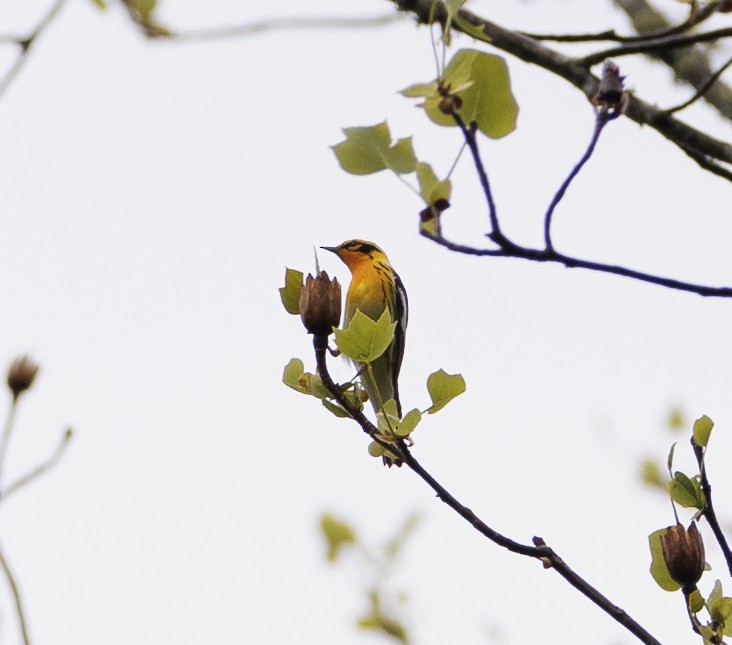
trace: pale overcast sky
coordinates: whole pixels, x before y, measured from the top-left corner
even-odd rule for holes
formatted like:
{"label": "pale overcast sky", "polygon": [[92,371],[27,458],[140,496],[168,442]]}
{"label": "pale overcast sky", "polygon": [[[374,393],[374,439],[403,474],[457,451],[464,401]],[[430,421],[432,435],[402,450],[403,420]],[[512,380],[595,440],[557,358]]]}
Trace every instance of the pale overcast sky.
{"label": "pale overcast sky", "polygon": [[[342,139],[340,128],[388,121],[395,137],[414,135],[416,154],[444,174],[461,144],[458,131],[436,128],[397,90],[435,77],[429,32],[409,21],[367,30],[283,31],[215,42],[184,44],[145,41],[116,4],[103,14],[90,1],[70,0],[0,103],[0,291],[4,305],[0,365],[27,351],[43,365],[35,388],[22,403],[8,459],[8,474],[20,475],[51,453],[68,425],[77,433],[59,467],[3,505],[0,538],[21,584],[35,645],[332,644],[385,642],[354,629],[368,583],[357,566],[327,567],[317,522],[326,510],[352,521],[372,544],[386,540],[415,509],[423,518],[388,589],[409,595],[400,611],[417,644],[633,643],[633,637],[569,587],[559,576],[487,542],[445,506],[407,469],[386,469],[366,454],[367,440],[358,428],[281,385],[282,367],[295,355],[314,370],[309,336],[278,302],[285,267],[313,270],[313,247],[362,236],[385,248],[409,291],[411,314],[400,387],[405,408],[427,407],[426,375],[439,368],[465,375],[467,392],[416,430],[414,453],[427,469],[490,525],[522,543],[539,534],[585,577],[668,645],[693,642],[681,596],[660,591],[649,575],[648,533],[674,522],[668,500],[638,485],[638,463],[646,454],[664,461],[671,441],[679,439],[678,460],[690,470],[685,437],[665,434],[668,411],[678,405],[689,420],[706,413],[718,423],[707,465],[722,510],[732,498],[729,470],[732,303],[675,292],[611,276],[511,260],[454,256],[417,235],[419,200],[392,176],[353,177],[341,172],[329,147]],[[729,285],[730,186],[707,174],[651,129],[621,118],[608,127],[593,158],[555,213],[555,245],[567,253],[713,285]],[[507,59],[520,112],[515,134],[481,144],[505,230],[520,243],[541,245],[545,206],[590,139],[594,114],[582,95],[562,81],[514,59]],[[476,0],[472,8],[504,25],[534,31],[629,29],[603,2]],[[161,21],[181,29],[242,23],[277,16],[333,16],[333,2],[239,3],[162,0]],[[445,214],[444,233],[457,241],[480,245],[488,219],[467,158],[454,176],[453,207]],[[660,66],[630,59],[619,61],[629,87],[651,103],[671,105],[689,96]],[[34,24],[49,2],[1,3],[0,31],[14,33]],[[21,643],[5,583],[0,584],[0,643]],[[701,105],[681,117],[729,141],[730,127]],[[338,4],[338,15],[371,16],[390,11],[391,2],[355,0]],[[725,569],[704,526],[712,572],[702,580],[705,593]],[[321,265],[347,285],[348,271],[333,257],[321,257]],[[347,366],[338,360],[334,371],[348,379]]]}

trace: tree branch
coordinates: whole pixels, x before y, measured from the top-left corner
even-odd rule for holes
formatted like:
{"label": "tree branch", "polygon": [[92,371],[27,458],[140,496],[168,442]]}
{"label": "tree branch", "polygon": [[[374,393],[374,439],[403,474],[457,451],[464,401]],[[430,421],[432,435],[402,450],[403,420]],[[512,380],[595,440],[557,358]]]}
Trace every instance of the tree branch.
{"label": "tree branch", "polygon": [[21,489],[56,465],[63,455],[73,435],[72,430],[68,428],[62,436],[53,454],[44,462],[0,491],[0,501],[3,501],[11,495]]}
{"label": "tree branch", "polygon": [[708,479],[704,459],[705,449],[697,444],[692,436],[691,443],[694,454],[698,464],[701,479],[700,484],[706,500],[706,505],[702,513],[709,524],[722,551],[731,575],[732,575],[732,552],[720,525],[713,506],[711,486]]}
{"label": "tree branch", "polygon": [[8,87],[28,60],[29,54],[37,40],[45,31],[59,14],[63,6],[67,0],[57,0],[43,17],[32,32],[27,37],[20,37],[4,36],[2,42],[14,42],[20,49],[18,56],[15,61],[0,80],[0,97],[4,94]]}
{"label": "tree branch", "polygon": [[335,18],[294,17],[265,20],[235,26],[196,30],[182,31],[171,30],[166,27],[160,27],[156,29],[145,29],[146,25],[141,25],[147,37],[182,42],[215,40],[250,36],[275,31],[305,29],[328,29],[339,28],[356,29],[383,26],[399,21],[400,16],[391,14],[381,16],[358,18],[347,17]]}
{"label": "tree branch", "polygon": [[635,54],[646,54],[689,46],[698,43],[715,41],[732,36],[732,28],[724,28],[708,32],[693,34],[684,34],[642,41],[606,49],[586,56],[577,60],[579,64],[589,67],[602,62],[608,58],[615,58]]}
{"label": "tree branch", "polygon": [[[660,61],[671,69],[677,80],[688,84],[696,90],[702,87],[713,71],[706,51],[701,46],[657,51],[647,55],[653,59]],[[654,7],[648,0],[613,0],[614,4],[624,11],[639,34],[646,35],[656,35],[672,25],[662,12]],[[732,119],[732,89],[724,83],[718,83],[703,96],[705,101],[727,119]],[[705,8],[697,10],[701,13]]]}
{"label": "tree branch", "polygon": [[[491,45],[528,63],[537,65],[561,77],[582,91],[590,101],[596,95],[599,81],[581,61],[564,55],[526,36],[506,29],[465,10],[460,10],[452,24],[454,28]],[[709,170],[699,159],[732,163],[732,146],[686,124],[634,95],[630,95],[625,115],[640,125],[646,125],[655,130],[686,152],[691,149],[702,156],[693,157],[704,170]],[[433,3],[429,0],[392,0],[400,9],[414,14],[419,22],[430,23],[430,13]],[[437,5],[434,18],[443,24],[447,16],[441,5]]]}
{"label": "tree branch", "polygon": [[2,549],[0,549],[0,567],[3,571],[12,594],[16,608],[20,629],[24,645],[30,645],[30,641],[24,607],[16,580]]}
{"label": "tree branch", "polygon": [[[533,537],[533,545],[528,545],[517,542],[491,528],[470,509],[463,505],[424,468],[401,440],[396,451],[392,445],[385,446],[392,452],[398,452],[399,458],[435,492],[438,498],[457,513],[486,538],[511,552],[540,560],[546,568],[553,568],[571,585],[634,635],[642,642],[651,645],[661,645],[656,639],[624,611],[613,603],[574,571],[562,558],[539,537]],[[332,379],[327,369],[327,352],[328,336],[324,334],[315,334],[313,340],[318,372],[323,384],[340,404],[372,439],[377,440],[378,430],[361,411],[355,408]]]}
{"label": "tree branch", "polygon": [[691,8],[688,18],[683,23],[653,32],[630,36],[619,35],[615,30],[608,30],[603,32],[583,34],[571,34],[547,35],[522,32],[526,36],[535,40],[572,43],[582,43],[600,41],[611,41],[621,43],[634,43],[657,38],[666,37],[686,32],[706,20],[714,14],[722,4],[722,0],[718,0],[695,10]]}

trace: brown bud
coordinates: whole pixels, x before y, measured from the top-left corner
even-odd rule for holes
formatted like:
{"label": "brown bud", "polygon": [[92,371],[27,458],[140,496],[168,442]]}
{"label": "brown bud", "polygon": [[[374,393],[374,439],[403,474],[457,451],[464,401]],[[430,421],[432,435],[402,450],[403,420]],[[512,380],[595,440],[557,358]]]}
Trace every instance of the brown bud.
{"label": "brown bud", "polygon": [[12,393],[14,399],[16,399],[25,391],[31,387],[40,367],[27,356],[23,356],[14,360],[9,367],[7,375],[7,384]]}
{"label": "brown bud", "polygon": [[666,534],[661,536],[661,546],[665,563],[672,579],[686,589],[693,589],[703,573],[705,564],[705,553],[702,539],[695,522],[692,522],[687,531],[680,523],[668,528]]}
{"label": "brown bud", "polygon": [[445,95],[440,101],[438,105],[439,110],[444,114],[450,115],[461,107],[463,102],[460,96],[454,95]]}
{"label": "brown bud", "polygon": [[624,83],[625,77],[621,75],[619,67],[611,61],[608,60],[603,64],[602,75],[597,94],[593,97],[593,102],[596,106],[617,111],[623,112],[627,106],[628,99],[624,87]]}
{"label": "brown bud", "polygon": [[299,304],[301,319],[309,334],[320,334],[329,335],[334,327],[339,326],[341,313],[341,288],[336,278],[331,280],[325,271],[319,272],[315,278],[309,274],[300,292]]}

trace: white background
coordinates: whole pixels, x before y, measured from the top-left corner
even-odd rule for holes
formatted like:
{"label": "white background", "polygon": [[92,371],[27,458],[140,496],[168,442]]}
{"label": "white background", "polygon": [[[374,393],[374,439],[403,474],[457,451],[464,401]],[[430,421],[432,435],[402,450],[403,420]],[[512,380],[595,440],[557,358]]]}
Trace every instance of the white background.
{"label": "white background", "polygon": [[[389,120],[394,137],[415,135],[416,154],[444,174],[461,142],[456,130],[435,128],[397,90],[435,77],[429,31],[407,19],[387,27],[359,30],[291,30],[206,43],[147,42],[116,4],[104,14],[90,2],[72,0],[35,48],[28,64],[0,102],[0,365],[27,351],[43,365],[36,386],[22,403],[6,474],[20,476],[50,453],[67,425],[77,433],[60,466],[3,506],[0,538],[22,586],[34,644],[375,643],[384,639],[354,630],[369,582],[356,566],[326,567],[317,517],[328,510],[353,522],[366,542],[378,545],[415,509],[423,518],[388,589],[410,597],[398,610],[418,644],[633,643],[634,638],[538,562],[513,555],[487,542],[445,506],[408,469],[385,469],[366,453],[367,440],[357,428],[281,384],[282,367],[295,355],[313,369],[310,339],[278,302],[285,266],[313,270],[313,247],[359,236],[383,245],[410,292],[411,318],[400,386],[405,407],[428,407],[425,376],[439,368],[465,375],[468,392],[416,430],[414,454],[445,486],[493,527],[524,543],[540,534],[579,572],[666,644],[694,642],[680,595],[660,591],[648,573],[647,533],[674,522],[669,501],[638,483],[638,464],[647,454],[664,461],[671,441],[679,439],[678,464],[692,471],[685,438],[664,432],[670,408],[680,405],[689,420],[706,413],[718,423],[707,462],[722,519],[730,519],[731,304],[596,273],[506,259],[475,259],[452,254],[417,236],[419,201],[389,174],[353,178],[340,170],[329,147],[342,139],[340,128]],[[732,221],[729,184],[704,173],[654,131],[622,118],[608,126],[595,155],[555,213],[555,245],[563,252],[711,285],[732,285],[729,250]],[[517,132],[502,140],[480,142],[506,233],[521,244],[541,245],[543,211],[557,187],[584,150],[594,125],[591,106],[565,82],[519,61],[508,59],[520,111]],[[249,3],[166,0],[159,19],[176,29],[238,24],[278,16],[372,16],[390,12],[391,3],[369,1]],[[624,18],[598,2],[474,1],[471,8],[505,26],[537,31],[629,30]],[[455,175],[453,206],[444,216],[444,233],[454,240],[480,245],[488,217],[467,158]],[[629,87],[660,107],[689,97],[660,65],[618,58]],[[49,6],[41,0],[0,6],[2,33],[27,32]],[[681,117],[728,140],[731,129],[701,105]],[[20,643],[9,595],[0,606],[0,643]],[[703,526],[712,572],[701,581],[704,593],[725,571],[709,533]],[[334,257],[321,257],[321,265],[347,284],[348,272]],[[679,19],[684,7],[665,2]]]}

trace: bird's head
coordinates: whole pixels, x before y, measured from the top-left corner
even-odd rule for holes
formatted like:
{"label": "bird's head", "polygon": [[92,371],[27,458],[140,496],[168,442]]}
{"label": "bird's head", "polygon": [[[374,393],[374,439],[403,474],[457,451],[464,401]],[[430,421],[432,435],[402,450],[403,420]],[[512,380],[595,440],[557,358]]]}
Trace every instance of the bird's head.
{"label": "bird's head", "polygon": [[352,239],[344,242],[338,246],[334,247],[323,246],[322,249],[327,250],[335,254],[353,271],[365,262],[372,263],[376,260],[388,263],[388,259],[382,249],[374,243],[358,239]]}

